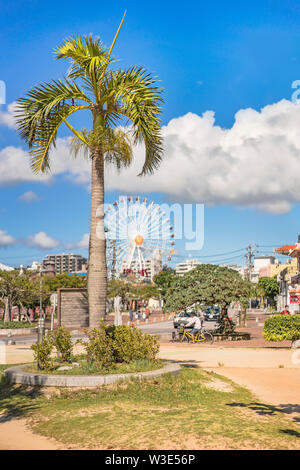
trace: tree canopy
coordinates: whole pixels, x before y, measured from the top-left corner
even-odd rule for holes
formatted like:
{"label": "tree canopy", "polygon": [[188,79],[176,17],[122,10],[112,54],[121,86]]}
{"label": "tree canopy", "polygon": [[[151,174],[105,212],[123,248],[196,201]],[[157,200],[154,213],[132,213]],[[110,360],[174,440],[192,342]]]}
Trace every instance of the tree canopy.
{"label": "tree canopy", "polygon": [[176,311],[185,309],[197,303],[201,305],[219,305],[224,312],[232,302],[237,301],[244,305],[249,299],[251,288],[251,283],[243,280],[241,276],[237,271],[224,267],[208,264],[201,264],[181,277],[176,277],[167,292],[166,297],[166,309]]}
{"label": "tree canopy", "polygon": [[153,281],[159,290],[163,299],[164,299],[165,301],[168,290],[171,286],[175,279],[176,279],[175,270],[169,267],[169,268],[163,270],[159,273],[154,276]]}
{"label": "tree canopy", "polygon": [[277,277],[276,275],[272,277],[261,277],[258,282],[258,287],[262,288],[264,292],[264,295],[271,298],[272,300],[279,292],[279,285],[277,281]]}

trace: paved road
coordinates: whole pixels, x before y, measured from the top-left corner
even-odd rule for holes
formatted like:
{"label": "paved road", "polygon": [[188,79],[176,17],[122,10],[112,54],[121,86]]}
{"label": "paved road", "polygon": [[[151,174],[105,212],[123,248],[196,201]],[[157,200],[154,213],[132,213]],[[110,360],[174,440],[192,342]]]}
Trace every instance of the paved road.
{"label": "paved road", "polygon": [[[150,334],[168,334],[169,332],[170,336],[174,328],[173,327],[173,321],[168,321],[164,322],[156,323],[153,324],[143,325],[140,327],[143,332],[146,332]],[[204,321],[203,326],[204,330],[212,330],[216,328],[218,323],[214,322],[210,322]]]}
{"label": "paved road", "polygon": [[[173,330],[173,321],[169,321],[161,322],[142,325],[139,327],[143,332],[151,334],[164,335],[170,334],[170,338]],[[13,341],[18,345],[24,344],[29,345],[35,343],[37,339],[37,335],[36,335],[20,336],[13,336],[9,339]],[[215,322],[204,322],[203,328],[208,330],[213,329],[217,326]],[[72,336],[74,340],[81,338],[85,338],[85,334],[77,334]],[[0,336],[0,341],[3,341],[6,343],[10,340],[5,338],[1,340]]]}

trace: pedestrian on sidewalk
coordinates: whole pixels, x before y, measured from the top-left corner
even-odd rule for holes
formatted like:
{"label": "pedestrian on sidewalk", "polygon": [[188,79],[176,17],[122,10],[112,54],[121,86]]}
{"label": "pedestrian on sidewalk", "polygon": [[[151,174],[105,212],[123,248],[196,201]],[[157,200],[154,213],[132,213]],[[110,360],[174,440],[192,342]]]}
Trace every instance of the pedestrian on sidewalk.
{"label": "pedestrian on sidewalk", "polygon": [[289,310],[288,305],[286,305],[284,310],[283,310],[279,313],[285,315],[290,315],[290,311]]}

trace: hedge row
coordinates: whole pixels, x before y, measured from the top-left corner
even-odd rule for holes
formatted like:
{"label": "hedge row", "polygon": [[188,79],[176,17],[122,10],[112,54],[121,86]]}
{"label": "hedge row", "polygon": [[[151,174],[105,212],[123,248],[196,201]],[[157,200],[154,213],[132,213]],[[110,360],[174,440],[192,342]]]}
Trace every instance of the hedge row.
{"label": "hedge row", "polygon": [[299,339],[300,339],[300,315],[282,315],[274,315],[267,319],[264,324],[263,333],[264,338],[269,341],[278,341],[289,340],[293,341]]}

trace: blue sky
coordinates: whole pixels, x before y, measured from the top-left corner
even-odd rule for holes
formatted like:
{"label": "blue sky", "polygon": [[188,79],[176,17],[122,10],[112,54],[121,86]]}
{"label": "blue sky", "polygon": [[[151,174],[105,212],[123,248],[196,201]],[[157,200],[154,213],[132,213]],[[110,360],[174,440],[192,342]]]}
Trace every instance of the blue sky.
{"label": "blue sky", "polygon": [[[120,59],[120,68],[139,63],[159,77],[164,88],[163,126],[168,126],[169,121],[192,113],[201,117],[205,111],[213,110],[215,119],[214,128],[231,129],[236,121],[235,115],[238,111],[249,108],[259,111],[269,105],[275,105],[284,99],[291,100],[291,83],[300,78],[300,7],[297,1],[192,1],[186,4],[174,1],[143,3],[134,1],[106,3],[91,1],[85,5],[78,1],[1,1],[0,36],[1,43],[0,58],[1,63],[0,80],[5,81],[7,89],[6,104],[12,103],[39,82],[62,76],[66,70],[66,63],[53,60],[52,50],[69,35],[93,33],[109,46],[125,8],[128,12],[114,51]],[[0,248],[0,262],[11,265],[28,264],[49,252],[65,249],[66,245],[78,243],[89,228],[89,193],[86,184],[77,183],[63,173],[55,175],[54,182],[42,183],[34,180],[26,181],[0,178],[0,230],[17,240],[17,244]],[[300,232],[299,219],[300,212],[298,195],[285,194],[290,185],[290,174],[284,175],[276,161],[282,193],[276,187],[276,198],[271,189],[266,193],[251,189],[251,204],[246,205],[247,192],[227,196],[230,188],[217,197],[204,195],[214,191],[211,186],[197,196],[183,196],[183,191],[176,193],[179,175],[174,176],[174,189],[157,191],[154,184],[146,193],[149,198],[159,202],[205,202],[205,241],[203,249],[196,256],[227,252],[242,248],[252,242],[264,246],[260,251],[266,252],[273,246],[294,242]],[[2,124],[0,128],[0,152],[9,147],[26,149],[13,128]],[[62,243],[53,249],[37,249],[27,238],[41,232]],[[276,133],[268,129],[268,154],[256,173],[265,172],[259,183],[262,187],[270,172],[268,165],[274,170],[272,163],[272,147],[269,141]],[[131,193],[110,185],[107,194],[107,203],[117,199],[120,194]],[[203,176],[195,171],[195,185],[201,187],[214,173]],[[39,197],[30,203],[20,201],[19,197],[30,191]],[[74,121],[78,127],[89,126],[89,121],[84,116]],[[243,263],[242,251],[238,258],[227,256],[229,262]],[[178,241],[176,247],[185,258],[183,243]],[[253,121],[251,115],[244,127],[253,129]],[[68,137],[68,131],[64,128],[59,136]],[[281,158],[285,160],[285,148],[283,143]],[[295,130],[291,141],[300,138]],[[0,106],[0,112],[7,112],[7,106]],[[200,119],[198,125],[203,129],[204,121]],[[276,184],[276,172],[271,176]],[[198,151],[196,142],[192,151]],[[74,248],[75,252],[87,252]],[[213,150],[213,141],[208,148]],[[246,181],[244,174],[240,182]],[[285,206],[281,207],[281,196]],[[300,160],[297,153],[294,158]]]}

